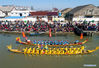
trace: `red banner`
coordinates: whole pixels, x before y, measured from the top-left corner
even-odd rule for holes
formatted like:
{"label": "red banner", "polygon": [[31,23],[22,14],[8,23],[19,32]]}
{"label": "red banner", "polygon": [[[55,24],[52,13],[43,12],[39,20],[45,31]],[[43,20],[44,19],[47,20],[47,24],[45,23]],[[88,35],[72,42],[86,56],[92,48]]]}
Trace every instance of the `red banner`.
{"label": "red banner", "polygon": [[22,32],[23,37],[26,37],[24,32]]}
{"label": "red banner", "polygon": [[49,30],[49,37],[52,37],[51,32],[51,27]]}

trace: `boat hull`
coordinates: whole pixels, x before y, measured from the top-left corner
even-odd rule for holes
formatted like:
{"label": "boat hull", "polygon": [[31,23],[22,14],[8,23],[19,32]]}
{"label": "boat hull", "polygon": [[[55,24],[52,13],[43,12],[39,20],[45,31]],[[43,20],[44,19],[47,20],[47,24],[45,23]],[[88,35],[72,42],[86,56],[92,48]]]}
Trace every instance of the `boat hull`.
{"label": "boat hull", "polygon": [[80,33],[83,33],[83,36],[88,36],[87,32],[83,32],[84,31],[78,28],[74,28],[74,33],[79,36],[82,34]]}
{"label": "boat hull", "polygon": [[[88,40],[87,38],[85,41],[74,44],[71,43],[71,44],[65,44],[65,45],[46,45],[50,47],[54,46],[54,47],[61,46],[65,47],[65,46],[77,46],[77,45],[82,45],[85,44]],[[32,46],[37,46],[39,44],[27,43],[27,42],[23,42],[21,41],[21,42],[19,42],[20,44],[24,44],[24,45],[32,45]],[[44,43],[43,46],[45,46]],[[42,46],[40,45],[40,46]],[[18,42],[18,41],[17,42]]]}
{"label": "boat hull", "polygon": [[[57,51],[57,50],[52,49],[48,51],[46,50],[42,51],[42,49],[38,50],[37,48],[35,51],[29,49],[25,50],[25,49],[22,50],[14,49],[7,47],[9,51],[16,53],[28,54],[37,55],[80,55],[89,54],[97,50],[98,49],[90,50],[86,50],[88,51],[84,50],[84,52],[73,53],[69,53],[67,50],[67,52],[63,52],[62,50]],[[98,48],[99,50],[99,47]],[[41,52],[42,52],[42,53],[41,54]]]}

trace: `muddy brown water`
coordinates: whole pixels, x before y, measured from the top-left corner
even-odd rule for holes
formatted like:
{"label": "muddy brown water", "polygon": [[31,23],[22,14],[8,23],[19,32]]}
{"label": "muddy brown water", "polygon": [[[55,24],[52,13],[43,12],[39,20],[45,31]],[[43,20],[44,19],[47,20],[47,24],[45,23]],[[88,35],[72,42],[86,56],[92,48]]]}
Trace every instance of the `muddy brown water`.
{"label": "muddy brown water", "polygon": [[[5,34],[0,34],[0,68],[87,68],[83,65],[86,64],[94,64],[97,66],[93,68],[98,68],[99,68],[99,50],[98,50],[91,54],[83,55],[74,55],[58,56],[45,56],[47,55],[41,56],[34,56],[30,55],[30,56],[22,54],[20,54],[9,52],[7,48],[6,47],[7,45],[12,44],[13,46],[13,48],[15,48],[19,46],[20,45],[16,44],[15,38],[19,36],[20,36],[22,40],[22,35]],[[89,39],[87,43],[85,45],[87,50],[88,49],[93,49],[97,46],[99,46],[99,36],[98,34],[93,36],[93,37],[85,37],[83,38],[85,39],[81,40],[78,38],[80,37],[73,34],[67,34],[65,35],[54,36],[51,38],[49,38],[48,35],[32,36],[28,36],[29,39],[34,40],[67,40],[72,42],[76,40],[84,41],[87,38]],[[90,68],[89,66],[88,68]],[[90,67],[92,68],[94,67]]]}

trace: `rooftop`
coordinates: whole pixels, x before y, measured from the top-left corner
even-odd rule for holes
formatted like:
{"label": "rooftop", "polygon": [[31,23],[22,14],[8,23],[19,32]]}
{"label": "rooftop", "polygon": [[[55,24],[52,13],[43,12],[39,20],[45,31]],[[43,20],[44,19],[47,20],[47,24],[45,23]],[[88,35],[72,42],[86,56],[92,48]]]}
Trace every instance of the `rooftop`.
{"label": "rooftop", "polygon": [[86,7],[92,5],[93,6],[95,5],[89,4],[87,5],[79,6],[72,9],[70,12],[72,14]]}
{"label": "rooftop", "polygon": [[4,12],[7,11],[8,11],[8,12],[13,10],[14,7],[6,6],[8,7],[4,6],[5,7],[0,6],[0,10]]}
{"label": "rooftop", "polygon": [[19,17],[21,16],[8,16],[10,17],[5,17],[5,19],[17,19],[24,18],[24,16]]}
{"label": "rooftop", "polygon": [[57,12],[53,12],[43,11],[37,11],[35,12],[30,12],[31,16],[39,16],[37,15],[43,16],[48,15],[46,16],[58,15],[58,13]]}

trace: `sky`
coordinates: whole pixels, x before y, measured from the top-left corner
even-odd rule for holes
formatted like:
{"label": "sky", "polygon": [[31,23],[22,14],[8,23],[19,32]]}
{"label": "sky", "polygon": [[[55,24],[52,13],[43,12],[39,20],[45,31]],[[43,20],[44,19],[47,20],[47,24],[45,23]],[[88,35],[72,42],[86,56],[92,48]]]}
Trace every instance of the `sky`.
{"label": "sky", "polygon": [[83,5],[92,4],[96,6],[99,6],[99,0],[0,0],[0,5],[11,5],[24,6],[30,6],[28,7],[33,6],[34,9],[37,10],[46,10],[54,8],[62,9],[69,8],[73,8],[77,6]]}

